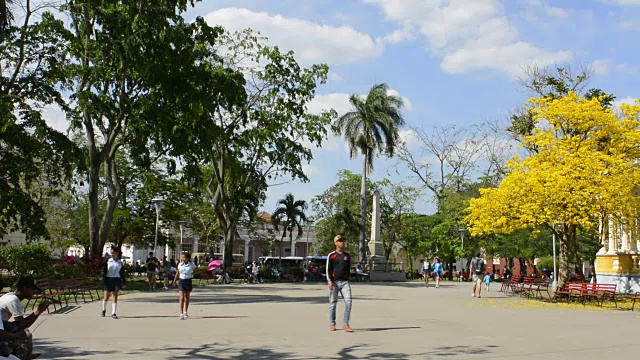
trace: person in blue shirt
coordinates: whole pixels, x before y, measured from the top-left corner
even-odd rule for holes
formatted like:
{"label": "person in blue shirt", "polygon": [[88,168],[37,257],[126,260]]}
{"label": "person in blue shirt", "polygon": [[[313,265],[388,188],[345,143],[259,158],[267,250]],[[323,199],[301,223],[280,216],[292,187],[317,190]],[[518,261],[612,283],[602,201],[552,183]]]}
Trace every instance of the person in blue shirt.
{"label": "person in blue shirt", "polygon": [[434,287],[438,288],[440,283],[440,278],[443,274],[443,266],[439,258],[435,258],[433,266],[433,273],[435,278],[436,286]]}
{"label": "person in blue shirt", "polygon": [[489,287],[491,282],[491,274],[487,273],[484,278],[485,288],[486,291],[489,291]]}
{"label": "person in blue shirt", "polygon": [[186,252],[182,254],[182,260],[178,266],[176,275],[173,281],[173,285],[176,286],[176,280],[178,280],[178,286],[180,297],[180,317],[182,321],[188,319],[188,311],[190,300],[190,296],[193,289],[192,280],[194,271],[196,267],[194,263],[191,260],[191,254]]}

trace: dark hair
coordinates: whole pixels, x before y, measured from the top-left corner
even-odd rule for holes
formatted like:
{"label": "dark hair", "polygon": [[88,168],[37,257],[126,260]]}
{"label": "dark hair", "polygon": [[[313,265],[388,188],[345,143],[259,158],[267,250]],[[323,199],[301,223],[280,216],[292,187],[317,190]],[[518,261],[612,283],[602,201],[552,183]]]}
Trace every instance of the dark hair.
{"label": "dark hair", "polygon": [[149,256],[152,256],[154,253],[155,252],[149,252]]}
{"label": "dark hair", "polygon": [[189,260],[191,260],[191,254],[188,252],[184,252],[183,251],[182,256],[184,256]]}
{"label": "dark hair", "polygon": [[480,257],[481,255],[481,254],[478,250],[475,255],[476,257]]}
{"label": "dark hair", "polygon": [[118,256],[121,256],[122,255],[122,251],[117,249],[118,248],[111,248],[111,251],[114,253],[118,254]]}

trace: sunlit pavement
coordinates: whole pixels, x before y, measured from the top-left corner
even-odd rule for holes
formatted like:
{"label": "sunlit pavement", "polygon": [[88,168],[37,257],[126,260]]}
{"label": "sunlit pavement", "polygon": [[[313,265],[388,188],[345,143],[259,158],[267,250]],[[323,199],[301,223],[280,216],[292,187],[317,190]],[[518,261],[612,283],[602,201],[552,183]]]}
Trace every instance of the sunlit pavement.
{"label": "sunlit pavement", "polygon": [[68,309],[64,314],[42,316],[33,327],[36,350],[45,359],[289,359],[497,359],[574,359],[633,358],[640,354],[640,343],[637,338],[640,327],[640,311],[596,311],[564,306],[540,306],[506,297],[495,288],[480,299],[472,298],[469,283],[445,283],[438,289],[414,283],[352,283],[354,299],[351,324],[355,333],[341,332],[343,304],[338,304],[338,332],[328,332],[328,294],[325,284],[238,284],[198,288],[194,291],[188,320],[180,321],[177,291],[123,295],[118,308],[119,320],[100,317],[101,303],[95,302]]}

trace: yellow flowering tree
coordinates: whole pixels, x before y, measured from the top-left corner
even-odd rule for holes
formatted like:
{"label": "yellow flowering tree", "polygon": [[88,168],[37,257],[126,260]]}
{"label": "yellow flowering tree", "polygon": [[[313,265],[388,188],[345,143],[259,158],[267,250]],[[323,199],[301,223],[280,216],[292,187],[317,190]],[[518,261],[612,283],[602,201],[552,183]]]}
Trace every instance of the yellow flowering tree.
{"label": "yellow flowering tree", "polygon": [[[640,184],[640,116],[640,99],[633,106],[623,105],[621,115],[603,106],[599,98],[585,99],[571,91],[567,96],[556,98],[543,97],[530,99],[526,105],[534,121],[535,127],[531,135],[522,137],[521,146],[530,150],[530,156],[523,158],[515,157],[507,165],[509,172],[498,188],[482,189],[480,198],[470,200],[469,215],[465,218],[472,234],[510,233],[519,229],[545,226],[551,229],[560,240],[560,255],[559,284],[563,285],[568,277],[570,250],[575,248],[578,228],[591,229],[598,226],[598,221],[606,216],[613,216],[622,222],[634,221],[640,202],[633,194],[633,190]],[[562,223],[559,227],[552,227],[556,223]]]}

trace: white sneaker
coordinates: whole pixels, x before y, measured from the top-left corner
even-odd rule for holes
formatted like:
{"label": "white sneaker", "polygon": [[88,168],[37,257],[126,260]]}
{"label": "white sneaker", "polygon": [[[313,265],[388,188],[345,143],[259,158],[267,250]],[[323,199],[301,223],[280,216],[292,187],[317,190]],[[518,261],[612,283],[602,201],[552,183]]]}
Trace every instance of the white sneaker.
{"label": "white sneaker", "polygon": [[472,297],[474,297],[475,299],[476,295],[475,293],[474,293],[472,293]]}
{"label": "white sneaker", "polygon": [[188,314],[186,311],[184,314],[184,318],[187,319],[189,318]]}
{"label": "white sneaker", "polygon": [[185,315],[184,314],[180,314],[180,318],[181,320],[185,320]]}

